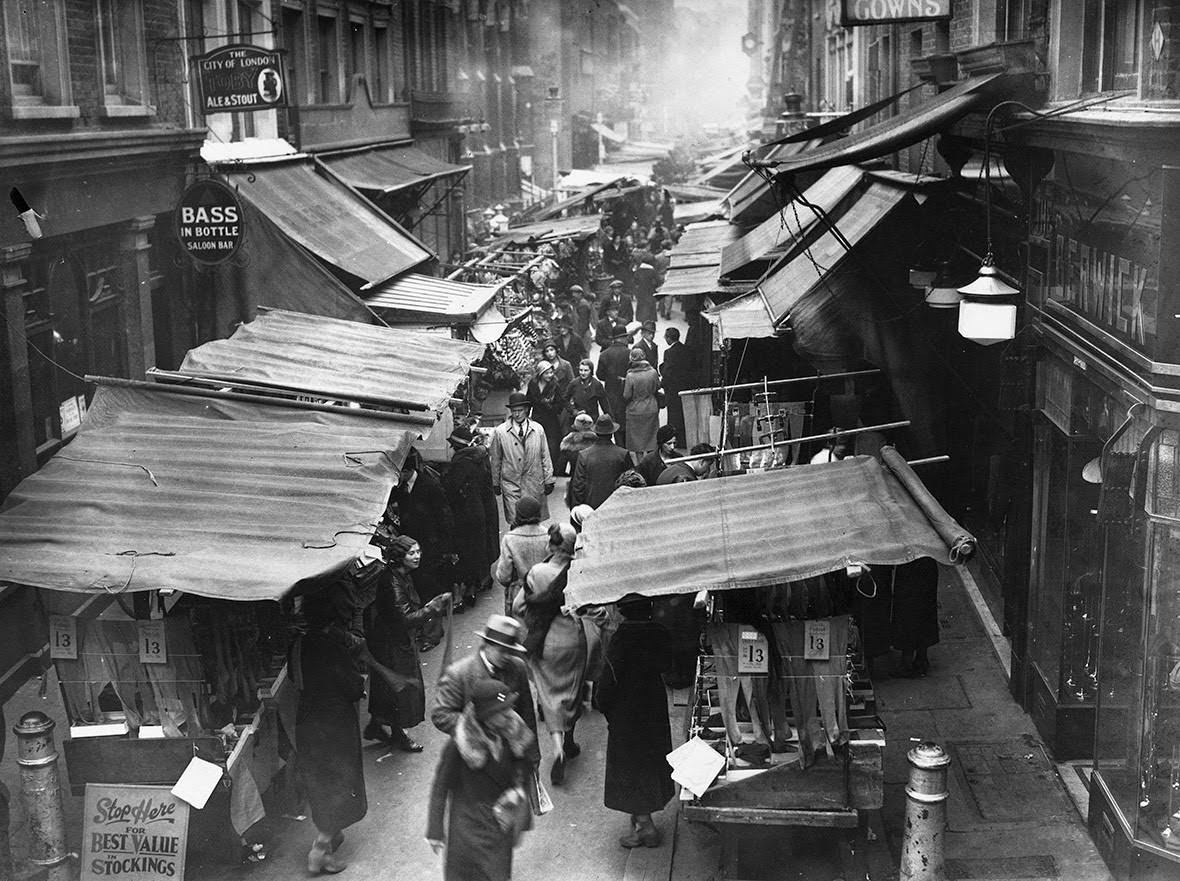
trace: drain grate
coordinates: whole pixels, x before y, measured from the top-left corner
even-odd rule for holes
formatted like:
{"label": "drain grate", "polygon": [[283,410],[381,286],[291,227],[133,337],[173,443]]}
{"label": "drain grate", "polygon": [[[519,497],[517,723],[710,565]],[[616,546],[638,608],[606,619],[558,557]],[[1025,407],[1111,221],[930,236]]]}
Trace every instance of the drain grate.
{"label": "drain grate", "polygon": [[964,858],[946,860],[947,878],[951,881],[967,881],[967,879],[1051,879],[1060,877],[1055,859],[1049,855],[1032,855],[1019,857]]}

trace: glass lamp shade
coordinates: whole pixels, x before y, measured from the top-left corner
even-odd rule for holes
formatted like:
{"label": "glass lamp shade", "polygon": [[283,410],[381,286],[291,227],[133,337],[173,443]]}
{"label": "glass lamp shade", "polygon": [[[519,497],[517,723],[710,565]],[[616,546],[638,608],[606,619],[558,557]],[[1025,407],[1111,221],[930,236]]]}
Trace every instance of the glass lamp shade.
{"label": "glass lamp shade", "polygon": [[923,289],[930,287],[934,282],[937,276],[937,269],[917,266],[909,269],[909,283],[912,287]]}
{"label": "glass lamp shade", "polygon": [[1014,304],[973,302],[965,299],[959,308],[958,332],[962,337],[986,346],[1015,338],[1017,308]]}
{"label": "glass lamp shade", "polygon": [[932,286],[928,288],[924,299],[927,306],[937,309],[952,309],[958,307],[963,298],[955,287]]}
{"label": "glass lamp shade", "polygon": [[1007,284],[1000,277],[997,269],[989,256],[984,261],[980,268],[977,278],[965,286],[957,290],[966,297],[1006,297],[1018,294],[1019,290]]}

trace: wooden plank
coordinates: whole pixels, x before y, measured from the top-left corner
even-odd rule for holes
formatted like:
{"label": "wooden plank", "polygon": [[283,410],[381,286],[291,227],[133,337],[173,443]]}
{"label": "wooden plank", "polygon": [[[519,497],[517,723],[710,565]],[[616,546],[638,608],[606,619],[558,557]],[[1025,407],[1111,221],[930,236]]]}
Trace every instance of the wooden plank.
{"label": "wooden plank", "polygon": [[747,807],[708,806],[699,804],[685,804],[682,809],[686,819],[716,823],[798,826],[834,828],[852,828],[858,825],[858,816],[856,810],[837,810],[833,811],[792,809],[788,810],[763,809]]}

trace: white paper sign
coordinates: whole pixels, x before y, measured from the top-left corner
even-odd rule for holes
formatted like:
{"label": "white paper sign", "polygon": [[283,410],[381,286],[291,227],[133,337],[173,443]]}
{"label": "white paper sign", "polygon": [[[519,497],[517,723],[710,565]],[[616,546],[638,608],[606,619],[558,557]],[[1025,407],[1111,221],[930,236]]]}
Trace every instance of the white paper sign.
{"label": "white paper sign", "polygon": [[725,759],[702,739],[695,736],[667,755],[666,759],[673,769],[671,775],[673,780],[698,797],[704,794],[725,765]]}
{"label": "white paper sign", "polygon": [[769,669],[769,653],[768,642],[765,636],[756,630],[741,629],[739,636],[738,674],[767,674]]}
{"label": "white paper sign", "polygon": [[73,616],[67,615],[49,615],[50,659],[65,659],[78,660],[77,637],[77,621]]}
{"label": "white paper sign", "polygon": [[221,766],[194,756],[177,782],[171,789],[171,794],[198,809],[203,809],[209,798],[222,778],[223,770]]}
{"label": "white paper sign", "polygon": [[81,415],[78,405],[77,397],[72,396],[59,404],[59,412],[61,427],[62,437],[77,431],[81,423]]}
{"label": "white paper sign", "polygon": [[138,621],[138,641],[140,662],[147,664],[167,664],[167,651],[164,622],[160,620],[149,620],[147,621]]}
{"label": "white paper sign", "polygon": [[810,620],[805,622],[805,633],[804,660],[830,660],[830,620]]}

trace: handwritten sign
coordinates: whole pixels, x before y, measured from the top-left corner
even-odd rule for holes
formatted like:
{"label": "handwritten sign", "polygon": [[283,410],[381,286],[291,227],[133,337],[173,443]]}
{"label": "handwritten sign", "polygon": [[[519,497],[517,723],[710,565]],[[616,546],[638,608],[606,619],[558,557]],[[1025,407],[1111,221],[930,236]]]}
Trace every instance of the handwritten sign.
{"label": "handwritten sign", "polygon": [[77,621],[72,615],[49,615],[50,655],[51,659],[65,659],[78,660],[77,631]]}
{"label": "handwritten sign", "polygon": [[157,881],[161,879],[183,879],[188,830],[189,806],[172,795],[167,786],[104,784],[86,784],[83,813],[83,831],[80,881],[115,878],[125,881]]}
{"label": "handwritten sign", "polygon": [[804,660],[830,660],[830,620],[805,620],[804,649]]}
{"label": "handwritten sign", "polygon": [[742,629],[739,634],[738,674],[767,674],[769,669],[769,653],[768,642],[765,636],[756,630]]}

